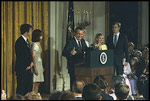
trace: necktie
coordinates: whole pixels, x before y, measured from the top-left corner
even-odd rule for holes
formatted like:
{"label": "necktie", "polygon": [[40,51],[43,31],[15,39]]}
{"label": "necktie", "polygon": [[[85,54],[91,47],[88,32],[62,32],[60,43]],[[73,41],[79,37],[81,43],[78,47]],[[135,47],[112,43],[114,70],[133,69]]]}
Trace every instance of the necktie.
{"label": "necktie", "polygon": [[116,48],[117,40],[117,35],[113,35],[115,36],[114,39],[114,45]]}
{"label": "necktie", "polygon": [[82,51],[82,48],[81,43],[82,42],[78,41],[80,51]]}
{"label": "necktie", "polygon": [[27,46],[30,47],[30,44],[27,38]]}

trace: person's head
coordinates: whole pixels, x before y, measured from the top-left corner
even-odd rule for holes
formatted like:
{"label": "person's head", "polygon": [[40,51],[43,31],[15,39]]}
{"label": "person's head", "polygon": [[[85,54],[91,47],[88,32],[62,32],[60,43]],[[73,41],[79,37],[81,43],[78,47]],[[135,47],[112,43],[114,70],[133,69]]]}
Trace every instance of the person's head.
{"label": "person's head", "polygon": [[128,42],[128,46],[129,52],[132,52],[134,50],[134,46],[135,46],[133,42]]}
{"label": "person's head", "polygon": [[115,87],[115,94],[118,100],[121,100],[126,99],[129,94],[129,92],[130,90],[128,85],[124,83],[121,82],[121,83],[116,84]]}
{"label": "person's head", "polygon": [[83,38],[85,31],[83,27],[77,27],[75,30],[75,37],[78,39],[76,40],[81,40]]}
{"label": "person's head", "polygon": [[140,60],[142,56],[142,52],[138,50],[136,50],[134,54],[134,56],[138,58],[138,60]]}
{"label": "person's head", "polygon": [[49,100],[58,100],[62,93],[61,91],[55,91],[51,93],[49,97]]}
{"label": "person's head", "polygon": [[106,78],[102,75],[98,75],[100,76],[96,76],[94,80],[94,83],[98,85],[100,89],[105,89],[109,86],[108,85]]}
{"label": "person's head", "polygon": [[75,95],[71,92],[62,92],[62,93],[59,98],[59,100],[76,100],[76,99]]}
{"label": "person's head", "polygon": [[81,94],[82,94],[83,88],[85,85],[84,81],[77,81],[73,83],[73,87],[72,88],[74,93]]}
{"label": "person's head", "polygon": [[144,47],[142,50],[142,55],[145,59],[146,58],[148,54],[146,53],[149,52],[149,48],[148,47]]}
{"label": "person's head", "polygon": [[114,86],[119,83],[125,83],[125,79],[122,75],[118,75],[114,77],[113,82],[113,86]]}
{"label": "person's head", "polygon": [[32,36],[32,42],[40,42],[38,41],[42,40],[43,36],[42,37],[43,32],[41,30],[37,29],[33,31]]}
{"label": "person's head", "polygon": [[[137,90],[139,94],[140,95],[144,95],[146,88],[145,90],[146,86],[145,84],[147,83],[148,79],[147,77],[141,76],[142,77],[138,78],[136,85],[137,86]],[[148,86],[148,85],[147,84],[147,86]]]}
{"label": "person's head", "polygon": [[85,100],[101,100],[102,98],[101,94],[101,90],[99,88],[96,84],[88,84],[84,86],[82,94],[82,98]]}
{"label": "person's head", "polygon": [[26,100],[42,100],[42,98],[40,94],[41,93],[28,92],[30,93],[28,93],[24,96]]}
{"label": "person's head", "polygon": [[113,34],[114,32],[116,35],[119,31],[121,27],[121,23],[119,22],[115,22],[112,27]]}
{"label": "person's head", "polygon": [[82,38],[84,39],[85,37],[87,32],[85,28],[84,31]]}
{"label": "person's head", "polygon": [[22,95],[18,94],[14,94],[16,95],[13,95],[6,100],[25,100],[25,99]]}
{"label": "person's head", "polygon": [[95,37],[94,44],[94,45],[99,44],[99,43],[104,44],[104,37],[102,33],[97,33]]}
{"label": "person's head", "polygon": [[138,62],[138,58],[136,57],[132,57],[130,60],[131,67],[132,66],[136,66],[134,65]]}
{"label": "person's head", "polygon": [[32,26],[28,24],[22,24],[20,27],[20,31],[21,35],[24,35],[28,37],[32,34]]}

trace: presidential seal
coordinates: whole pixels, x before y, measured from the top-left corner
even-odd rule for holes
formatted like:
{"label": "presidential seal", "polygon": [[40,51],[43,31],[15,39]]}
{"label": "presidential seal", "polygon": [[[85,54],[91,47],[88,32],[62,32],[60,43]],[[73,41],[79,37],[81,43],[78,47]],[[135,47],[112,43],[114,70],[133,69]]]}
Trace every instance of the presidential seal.
{"label": "presidential seal", "polygon": [[106,64],[107,60],[107,54],[104,52],[103,51],[100,55],[99,60],[100,58],[100,63],[102,64]]}

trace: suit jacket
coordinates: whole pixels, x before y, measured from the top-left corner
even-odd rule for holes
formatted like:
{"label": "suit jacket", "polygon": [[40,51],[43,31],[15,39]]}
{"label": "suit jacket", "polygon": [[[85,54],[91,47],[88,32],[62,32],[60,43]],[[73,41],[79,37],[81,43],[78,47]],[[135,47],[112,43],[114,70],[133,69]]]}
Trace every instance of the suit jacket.
{"label": "suit jacket", "polygon": [[102,99],[103,100],[114,100],[113,97],[107,94],[103,91],[101,91]]}
{"label": "suit jacket", "polygon": [[[84,39],[81,39],[82,51],[80,51],[77,43],[74,37],[68,41],[68,44],[67,42],[62,53],[62,57],[63,56],[67,58],[67,63],[69,71],[71,70],[69,68],[72,67],[73,65],[82,61],[83,61],[84,57],[84,53],[87,48],[88,48],[86,44]],[[75,46],[75,49],[77,53],[75,55],[71,55],[71,51],[72,51]]]}
{"label": "suit jacket", "polygon": [[22,36],[20,36],[16,41],[15,45],[16,59],[16,64],[15,68],[16,74],[17,76],[23,74],[25,72],[31,73],[31,69],[26,71],[26,67],[30,65],[32,60],[32,55],[31,50],[29,46],[27,46],[27,41],[26,43]]}
{"label": "suit jacket", "polygon": [[113,35],[112,33],[109,37],[108,35],[107,42],[108,43],[106,43],[108,47],[108,49],[113,49],[114,51],[114,60],[116,64],[121,65],[123,64],[123,60],[122,62],[123,58],[126,58],[126,62],[129,62],[129,57],[128,44],[128,40],[126,36],[127,35],[125,35],[121,33],[120,32],[119,36],[116,46],[117,47],[114,47],[113,42]]}

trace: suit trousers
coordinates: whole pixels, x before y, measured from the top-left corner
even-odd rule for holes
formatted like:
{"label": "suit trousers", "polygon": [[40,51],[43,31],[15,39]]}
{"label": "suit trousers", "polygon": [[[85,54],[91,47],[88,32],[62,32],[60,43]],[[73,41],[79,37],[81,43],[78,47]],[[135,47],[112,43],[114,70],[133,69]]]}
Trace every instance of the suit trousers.
{"label": "suit trousers", "polygon": [[32,91],[33,83],[33,73],[32,75],[31,71],[27,70],[29,71],[26,71],[22,73],[19,75],[17,75],[17,85],[16,94],[21,94],[19,95],[25,96],[26,93],[27,95],[27,93]]}
{"label": "suit trousers", "polygon": [[123,75],[123,70],[124,66],[123,65],[119,65],[115,63],[114,64],[114,69],[115,75]]}

